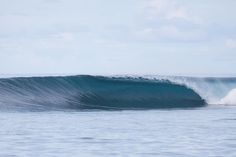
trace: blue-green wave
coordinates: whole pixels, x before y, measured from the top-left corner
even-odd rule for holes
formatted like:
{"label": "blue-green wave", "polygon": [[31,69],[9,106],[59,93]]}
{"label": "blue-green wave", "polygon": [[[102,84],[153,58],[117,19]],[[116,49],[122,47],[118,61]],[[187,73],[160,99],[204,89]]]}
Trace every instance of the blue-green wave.
{"label": "blue-green wave", "polygon": [[37,111],[60,110],[72,109],[73,110],[109,110],[142,109],[181,108],[201,107],[206,105],[205,100],[193,90],[184,85],[173,83],[167,80],[151,79],[147,79],[140,77],[136,78],[132,77],[112,77],[94,76],[83,75],[79,76],[51,77],[5,78],[0,79],[0,110],[24,110]]}

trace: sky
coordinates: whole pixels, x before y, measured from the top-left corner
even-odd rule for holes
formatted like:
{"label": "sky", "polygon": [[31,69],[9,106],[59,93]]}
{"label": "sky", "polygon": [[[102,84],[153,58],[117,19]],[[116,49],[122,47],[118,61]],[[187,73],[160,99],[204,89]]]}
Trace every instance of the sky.
{"label": "sky", "polygon": [[0,74],[77,74],[112,75],[130,74],[147,75],[162,75],[219,76],[236,76],[236,0],[165,0],[19,0],[0,0]]}

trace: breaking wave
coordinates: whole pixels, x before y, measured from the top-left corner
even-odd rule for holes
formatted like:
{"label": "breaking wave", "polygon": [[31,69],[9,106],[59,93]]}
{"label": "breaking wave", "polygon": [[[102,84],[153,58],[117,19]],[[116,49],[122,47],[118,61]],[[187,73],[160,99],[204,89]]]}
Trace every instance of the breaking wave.
{"label": "breaking wave", "polygon": [[6,78],[0,79],[0,110],[28,110],[33,111],[56,110],[74,109],[79,110],[93,109],[104,110],[142,109],[176,108],[180,108],[201,107],[205,105],[205,100],[197,93],[192,89],[185,85],[174,83],[167,79],[152,79],[141,77],[114,77],[92,76],[86,76],[82,75],[80,76],[50,77],[38,77]]}

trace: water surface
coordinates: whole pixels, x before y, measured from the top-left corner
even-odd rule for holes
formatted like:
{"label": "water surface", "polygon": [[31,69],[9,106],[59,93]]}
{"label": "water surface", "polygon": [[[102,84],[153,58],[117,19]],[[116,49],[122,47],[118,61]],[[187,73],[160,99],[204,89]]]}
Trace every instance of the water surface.
{"label": "water surface", "polygon": [[75,111],[31,112],[0,112],[0,156],[7,157],[26,157],[24,156],[53,157],[84,156],[135,156],[188,157],[199,157],[203,156],[212,157],[236,157],[236,107],[230,106],[210,106],[201,108],[189,109],[157,110],[131,111],[89,111],[79,112]]}

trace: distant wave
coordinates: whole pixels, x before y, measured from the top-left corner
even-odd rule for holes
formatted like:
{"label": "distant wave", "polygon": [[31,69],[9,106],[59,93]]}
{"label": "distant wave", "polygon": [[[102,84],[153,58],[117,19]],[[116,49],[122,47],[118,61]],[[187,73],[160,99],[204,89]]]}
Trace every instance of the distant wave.
{"label": "distant wave", "polygon": [[202,107],[206,105],[206,101],[192,88],[184,84],[178,83],[170,79],[135,77],[111,77],[95,76],[82,75],[78,76],[48,77],[40,77],[4,78],[0,79],[0,110],[12,110],[16,111],[21,110],[37,111],[60,110],[70,109],[81,110],[90,110],[94,109],[99,110],[104,110],[147,109],[174,108],[181,108]]}

